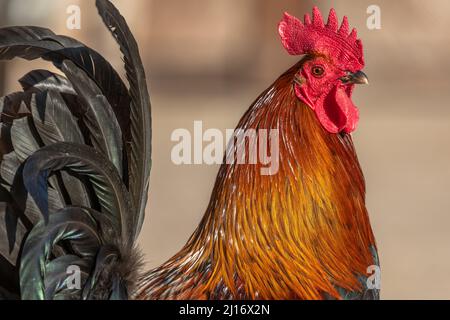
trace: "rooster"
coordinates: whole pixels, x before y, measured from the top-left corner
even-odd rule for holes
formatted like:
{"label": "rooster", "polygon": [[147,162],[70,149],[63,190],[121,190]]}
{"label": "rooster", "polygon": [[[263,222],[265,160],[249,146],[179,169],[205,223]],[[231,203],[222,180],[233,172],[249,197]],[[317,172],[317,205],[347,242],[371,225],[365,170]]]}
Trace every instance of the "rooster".
{"label": "rooster", "polygon": [[[279,171],[272,175],[262,175],[259,164],[225,163],[220,169],[208,208],[200,225],[183,249],[165,264],[147,273],[140,273],[141,259],[136,243],[144,218],[151,164],[151,109],[144,72],[136,43],[123,17],[108,0],[96,0],[100,15],[118,43],[123,54],[129,87],[124,84],[117,73],[101,55],[73,39],[55,35],[50,30],[34,27],[14,27],[0,29],[0,59],[24,58],[30,60],[40,58],[51,61],[65,76],[37,69],[19,80],[24,90],[1,99],[1,160],[0,297],[7,299],[193,299],[379,299],[379,289],[368,285],[368,267],[379,265],[376,245],[365,204],[365,182],[351,138],[359,119],[358,110],[351,98],[355,85],[368,83],[364,68],[363,47],[354,29],[351,33],[346,16],[340,28],[335,11],[331,10],[326,25],[317,7],[302,21],[286,13],[279,26],[282,43],[289,54],[302,56],[299,62],[285,73],[255,101],[239,123],[239,130],[277,130],[279,134]],[[234,154],[240,146],[232,145],[227,152]]]}
{"label": "rooster", "polygon": [[279,153],[279,172],[272,176],[262,176],[258,166],[227,164],[221,167],[208,209],[199,227],[181,252],[162,266],[150,272],[143,280],[137,296],[142,299],[377,299],[379,294],[378,290],[367,287],[367,269],[378,264],[377,250],[365,204],[365,183],[350,135],[356,128],[359,118],[358,111],[351,98],[355,84],[368,84],[367,76],[361,71],[364,67],[363,48],[354,28],[350,33],[348,21],[345,16],[340,29],[335,11],[331,10],[326,26],[318,8],[314,8],[312,18],[306,14],[304,22],[286,13],[279,26],[279,31],[283,45],[290,55],[305,55],[299,62],[284,74],[256,100],[239,123],[238,129],[279,130],[280,142]]}

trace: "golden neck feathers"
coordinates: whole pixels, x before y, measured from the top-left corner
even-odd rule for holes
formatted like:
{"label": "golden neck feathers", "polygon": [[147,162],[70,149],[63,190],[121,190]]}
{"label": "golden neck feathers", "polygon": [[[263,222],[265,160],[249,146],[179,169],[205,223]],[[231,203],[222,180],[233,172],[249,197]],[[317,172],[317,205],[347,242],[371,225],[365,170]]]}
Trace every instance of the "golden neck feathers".
{"label": "golden neck feathers", "polygon": [[301,62],[282,76],[258,98],[239,123],[238,129],[279,129],[279,172],[271,176],[261,175],[261,166],[249,164],[224,164],[220,169],[210,203],[202,222],[185,247],[173,258],[144,277],[144,284],[137,294],[138,299],[322,299],[325,295],[339,299],[338,287],[350,291],[357,291],[362,288],[358,276],[365,276],[368,267],[374,264],[373,251],[375,244],[365,203],[365,184],[350,134],[330,134],[323,129],[312,110],[300,102],[295,94],[293,85],[295,73],[301,66]]}

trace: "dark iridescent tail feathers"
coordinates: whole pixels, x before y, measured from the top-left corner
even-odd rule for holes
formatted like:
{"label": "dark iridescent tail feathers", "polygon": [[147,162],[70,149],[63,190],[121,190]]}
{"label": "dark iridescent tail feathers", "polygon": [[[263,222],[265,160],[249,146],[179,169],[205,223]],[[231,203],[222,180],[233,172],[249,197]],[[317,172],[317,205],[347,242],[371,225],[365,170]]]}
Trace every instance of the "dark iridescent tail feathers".
{"label": "dark iridescent tail feathers", "polygon": [[52,62],[62,73],[57,74],[44,70],[31,71],[18,81],[24,90],[4,96],[0,100],[0,299],[127,299],[132,295],[140,266],[140,258],[135,244],[142,225],[147,197],[151,163],[151,109],[144,71],[137,44],[124,19],[108,0],[96,0],[97,8],[104,22],[117,41],[124,56],[125,68],[129,85],[125,85],[113,67],[98,53],[74,39],[56,35],[48,29],[36,27],[10,27],[0,29],[0,60],[10,60],[17,57],[29,60],[40,58]]}

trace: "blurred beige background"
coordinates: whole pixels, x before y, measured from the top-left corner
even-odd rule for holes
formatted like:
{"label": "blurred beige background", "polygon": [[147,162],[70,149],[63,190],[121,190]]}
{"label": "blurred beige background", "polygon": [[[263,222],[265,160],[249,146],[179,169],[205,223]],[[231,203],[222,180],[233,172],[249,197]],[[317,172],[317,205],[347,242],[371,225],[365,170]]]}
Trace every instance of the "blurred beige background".
{"label": "blurred beige background", "polygon": [[[154,109],[154,163],[147,217],[141,240],[149,268],[160,264],[177,252],[184,244],[198,224],[206,208],[218,168],[205,166],[174,166],[170,160],[172,130],[179,128],[192,129],[194,120],[202,120],[207,128],[233,129],[243,113],[260,93],[297,60],[285,53],[278,39],[277,26],[284,10],[300,17],[316,4],[325,12],[333,5],[341,18],[344,13],[349,16],[351,24],[357,27],[366,49],[367,73],[372,81],[370,86],[357,88],[354,99],[361,109],[362,117],[355,139],[368,184],[368,205],[379,247],[383,271],[383,299],[450,299],[450,103],[450,2],[446,0],[421,1],[417,0],[312,1],[308,0],[114,0],[127,19],[139,42],[147,71]],[[50,27],[56,32],[73,36],[102,52],[119,70],[122,66],[118,49],[96,15],[94,1],[58,0],[0,0],[1,25],[38,25]],[[14,61],[0,66],[0,84],[1,94],[20,88],[14,81],[32,68],[48,66],[44,63]],[[80,4],[82,11],[82,30],[66,29],[66,9],[69,4]],[[382,30],[369,31],[366,26],[367,7],[373,4],[380,5],[382,12]]]}

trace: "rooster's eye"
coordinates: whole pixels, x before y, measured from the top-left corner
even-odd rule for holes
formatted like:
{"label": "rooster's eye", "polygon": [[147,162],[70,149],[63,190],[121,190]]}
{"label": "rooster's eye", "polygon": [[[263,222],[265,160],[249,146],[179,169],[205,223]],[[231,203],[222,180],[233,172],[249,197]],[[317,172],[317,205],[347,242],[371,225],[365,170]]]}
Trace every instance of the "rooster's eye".
{"label": "rooster's eye", "polygon": [[321,66],[313,66],[312,69],[312,73],[315,77],[319,77],[318,78],[323,76],[325,72],[324,68]]}

